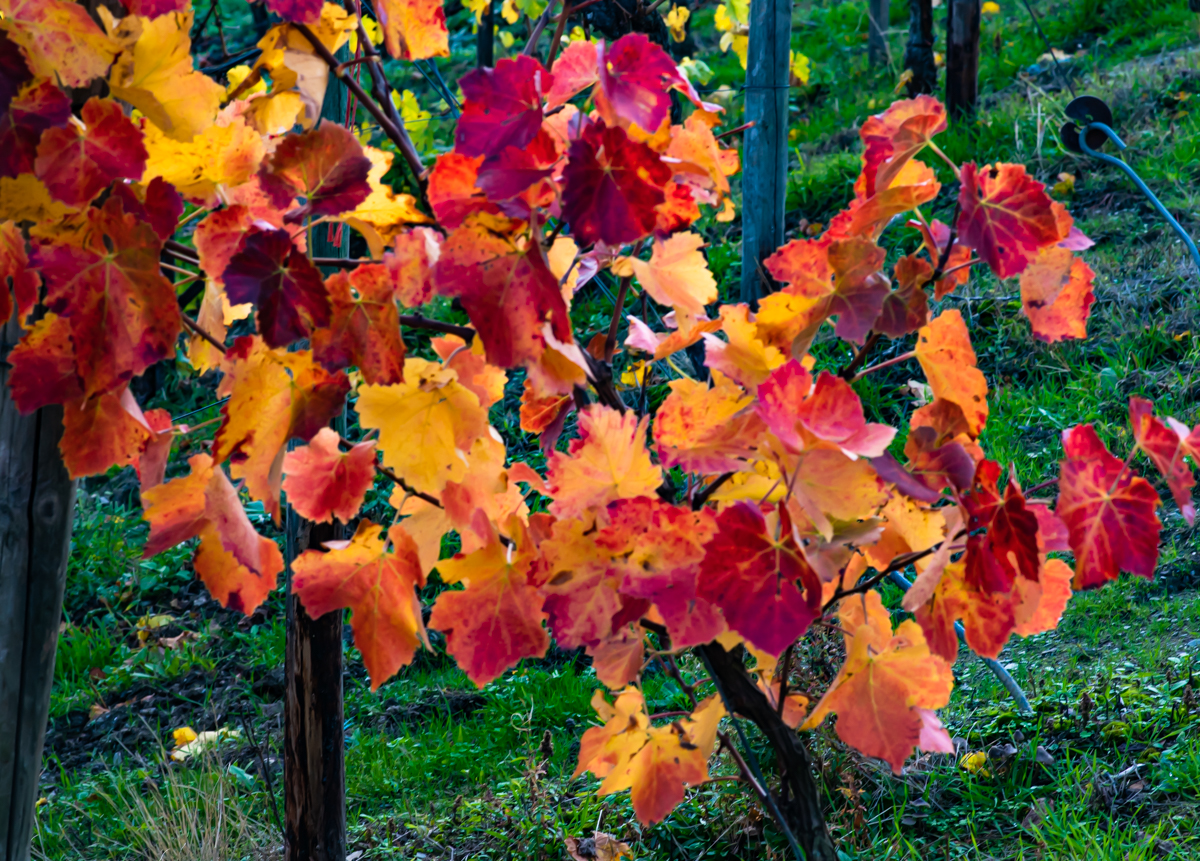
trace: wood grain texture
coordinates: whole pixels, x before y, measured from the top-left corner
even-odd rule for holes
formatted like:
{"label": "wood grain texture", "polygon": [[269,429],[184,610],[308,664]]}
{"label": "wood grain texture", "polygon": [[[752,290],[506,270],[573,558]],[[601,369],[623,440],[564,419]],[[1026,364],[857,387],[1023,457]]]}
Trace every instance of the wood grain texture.
{"label": "wood grain texture", "polygon": [[907,84],[907,94],[911,98],[921,94],[930,94],[935,91],[937,84],[937,70],[934,51],[933,20],[932,0],[909,0],[910,16],[908,42],[904,57],[904,70],[913,72]]}
{"label": "wood grain texture", "polygon": [[949,0],[947,24],[946,95],[947,112],[951,118],[960,118],[974,113],[977,99],[980,42],[981,6],[980,0]]}
{"label": "wood grain texture", "polygon": [[[57,448],[62,432],[62,407],[48,407],[28,416],[21,416],[8,396],[7,364],[0,365],[0,849],[4,861],[28,861],[35,803],[42,766],[42,751],[52,685],[70,539],[75,486],[69,478]],[[2,328],[0,355],[5,355],[22,335],[15,316]]]}
{"label": "wood grain texture", "polygon": [[789,61],[792,5],[790,0],[759,0],[751,5],[745,93],[745,121],[755,124],[745,132],[742,186],[742,223],[743,231],[741,300],[755,306],[760,298],[777,288],[760,263],[783,243],[788,151],[788,131]]}
{"label": "wood grain texture", "polygon": [[869,0],[868,10],[869,16],[868,47],[868,56],[871,67],[879,67],[887,64],[890,59],[889,49],[885,33],[889,29],[890,0]]}

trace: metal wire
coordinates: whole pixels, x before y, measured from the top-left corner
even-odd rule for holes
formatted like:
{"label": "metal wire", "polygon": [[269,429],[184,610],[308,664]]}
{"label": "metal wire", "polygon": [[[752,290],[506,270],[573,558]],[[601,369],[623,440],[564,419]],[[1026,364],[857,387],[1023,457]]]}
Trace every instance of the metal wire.
{"label": "metal wire", "polygon": [[1087,155],[1119,168],[1131,179],[1142,193],[1148,199],[1186,245],[1197,268],[1200,273],[1200,252],[1191,237],[1133,169],[1123,160],[1110,155],[1093,150],[1087,143],[1086,139],[1088,131],[1095,129],[1104,133],[1119,150],[1125,150],[1127,146],[1111,127],[1101,122],[1092,122],[1079,132],[1079,146]]}

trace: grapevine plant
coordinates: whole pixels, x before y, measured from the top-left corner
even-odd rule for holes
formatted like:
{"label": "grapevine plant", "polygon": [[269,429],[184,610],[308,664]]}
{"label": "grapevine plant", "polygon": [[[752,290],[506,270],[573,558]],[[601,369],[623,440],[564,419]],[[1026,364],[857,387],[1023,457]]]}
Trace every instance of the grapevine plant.
{"label": "grapevine plant", "polygon": [[[762,264],[772,290],[758,305],[720,304],[696,220],[733,220],[737,153],[719,140],[722,110],[703,101],[663,49],[636,32],[609,43],[574,40],[546,66],[527,52],[464,75],[454,146],[426,170],[392,105],[379,60],[354,3],[266,0],[278,17],[254,65],[223,87],[192,67],[188,0],[126,0],[128,15],[92,17],[68,0],[0,0],[0,313],[21,336],[6,358],[8,392],[22,413],[62,404],[62,458],[73,477],[134,464],[150,531],[146,555],[198,538],[193,569],[221,604],[251,614],[278,585],[284,561],[275,542],[257,533],[243,505],[255,501],[279,522],[282,496],[305,519],[349,524],[353,537],[307,550],[294,561],[292,587],[311,617],[347,608],[373,689],[407,665],[436,629],[462,670],[480,687],[556,643],[586,650],[604,687],[592,700],[599,722],[582,735],[577,771],[596,775],[601,795],[629,789],[640,822],[660,822],[708,772],[719,739],[753,790],[814,858],[833,857],[801,734],[833,718],[841,741],[899,772],[913,751],[954,751],[936,712],[950,701],[959,621],[972,651],[995,658],[1010,637],[1054,628],[1073,590],[1100,586],[1125,572],[1151,578],[1158,556],[1158,494],[1130,465],[1139,450],[1160,470],[1189,524],[1199,432],[1157,415],[1149,401],[1130,400],[1135,450],[1116,457],[1088,424],[1066,429],[1060,475],[1029,493],[981,448],[989,392],[960,312],[930,308],[985,266],[1001,279],[1016,278],[1033,337],[1049,342],[1085,337],[1094,273],[1076,254],[1092,244],[1021,164],[953,164],[934,141],[947,124],[943,106],[929,95],[899,102],[862,124],[863,162],[850,204],[817,236],[788,242]],[[164,480],[174,442],[194,430],[134,401],[129,381],[180,351],[196,373],[219,370],[220,425],[180,477]],[[424,59],[449,53],[441,0],[377,0],[378,28],[393,59]],[[909,360],[920,366],[933,397],[912,413],[901,445],[897,428],[867,420],[853,383],[876,369]],[[818,626],[844,639],[845,663],[824,692],[787,690],[794,644]],[[544,472],[512,459],[488,416],[514,370],[525,374],[519,421],[546,452]],[[777,791],[751,772],[721,729],[730,710],[759,724],[784,769]],[[611,325],[588,333],[572,324],[572,297],[601,277],[618,285]],[[672,367],[669,395],[651,410],[643,385],[619,389],[611,368],[616,356]],[[332,74],[345,80],[376,125],[357,134],[318,116]],[[652,662],[675,675],[693,706],[686,713],[648,714],[639,679]],[[308,251],[315,231],[346,229],[366,238],[370,260],[315,260]],[[922,156],[943,161],[961,185],[950,225],[927,213],[942,185]],[[809,349],[826,328],[854,349],[846,366],[819,368]],[[915,568],[897,625],[875,589],[886,575]],[[919,249],[888,264],[878,238],[886,228],[919,234]],[[439,296],[458,301],[471,326],[435,322],[418,311]],[[360,517],[366,494],[379,480],[393,487],[386,523]],[[382,134],[404,158],[413,195],[384,183],[394,153],[369,145]],[[406,355],[405,329],[433,329],[437,361]],[[872,366],[871,351],[884,339],[911,339],[912,350]],[[675,658],[691,649],[710,675],[687,684]],[[196,318],[180,311],[179,291],[193,280],[204,286]],[[426,617],[417,593],[435,571],[445,586]],[[164,254],[200,269],[172,284]],[[641,316],[620,317],[632,290],[642,290]],[[333,54],[352,39],[361,63],[346,65]],[[375,97],[358,85],[351,66],[367,66]],[[353,440],[330,426],[349,406]],[[462,550],[439,559],[444,536],[454,533]],[[678,361],[690,346],[704,366]]]}

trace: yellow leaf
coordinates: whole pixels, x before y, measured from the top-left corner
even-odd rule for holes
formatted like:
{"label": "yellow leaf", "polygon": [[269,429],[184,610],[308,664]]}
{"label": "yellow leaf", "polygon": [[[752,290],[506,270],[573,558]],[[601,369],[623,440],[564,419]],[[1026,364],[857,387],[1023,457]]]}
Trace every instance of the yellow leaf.
{"label": "yellow leaf", "polygon": [[498,33],[498,37],[504,48],[511,49],[515,41],[512,33],[506,30],[500,30]]}
{"label": "yellow leaf", "polygon": [[508,24],[514,24],[520,19],[520,13],[517,8],[514,0],[504,0],[501,10],[501,15]]}
{"label": "yellow leaf", "polygon": [[[211,204],[216,204],[217,186],[236,187],[254,176],[264,155],[264,143],[258,131],[249,127],[242,117],[236,117],[223,124],[213,125],[186,143],[174,139],[154,125],[146,126],[144,140],[148,156],[144,179],[145,183],[158,176],[171,183],[185,196]],[[270,100],[260,97],[255,103]]]}
{"label": "yellow leaf", "polygon": [[1000,14],[1000,5],[992,0],[988,0],[981,5],[981,13],[984,15],[991,15]]}
{"label": "yellow leaf", "polygon": [[808,85],[811,74],[811,64],[809,58],[802,53],[798,53],[793,51],[790,56],[790,71],[792,76],[802,85]]}
{"label": "yellow leaf", "polygon": [[363,234],[367,241],[374,258],[381,258],[385,247],[409,224],[427,223],[431,220],[417,208],[415,198],[411,195],[404,193],[398,195],[381,180],[390,168],[394,158],[393,154],[370,147],[364,147],[364,153],[372,163],[368,177],[371,193],[355,210],[338,217]]}
{"label": "yellow leaf", "polygon": [[179,748],[192,742],[197,739],[197,734],[191,726],[184,726],[173,730],[173,737],[176,747]]}
{"label": "yellow leaf", "polygon": [[96,24],[89,16],[86,7],[70,0],[0,0],[0,17],[5,23],[5,30],[10,39],[23,49],[29,68],[36,77],[55,79],[70,87],[82,87],[104,74],[118,51],[118,46]]}
{"label": "yellow leaf", "polygon": [[448,481],[462,481],[468,467],[466,455],[475,440],[487,432],[486,415],[477,396],[459,382],[457,372],[419,358],[409,358],[405,360],[404,383],[389,385],[369,385],[361,388],[357,408],[362,428],[380,429],[379,441],[384,463],[415,488],[425,492],[439,493]]}
{"label": "yellow leaf", "polygon": [[1063,172],[1058,175],[1059,182],[1054,185],[1052,189],[1055,194],[1062,196],[1073,194],[1076,178],[1072,173]]}
{"label": "yellow leaf", "polygon": [[0,177],[0,221],[12,220],[16,222],[31,221],[43,223],[58,221],[73,212],[71,208],[51,198],[45,185],[30,172],[13,177]]}
{"label": "yellow leaf", "polygon": [[990,770],[986,768],[987,754],[984,750],[968,753],[961,757],[959,764],[962,768],[970,773],[979,775],[983,777],[990,777]]}
{"label": "yellow leaf", "polygon": [[141,33],[132,47],[124,50],[110,72],[109,82],[112,95],[129,102],[171,138],[183,142],[190,141],[213,123],[225,91],[219,84],[193,68],[190,33],[194,14],[190,12],[162,15],[152,19],[140,19]]}
{"label": "yellow leaf", "polygon": [[913,69],[906,69],[899,77],[893,90],[893,94],[897,95],[906,87],[913,77]]}
{"label": "yellow leaf", "polygon": [[674,41],[679,42],[683,42],[686,37],[686,24],[690,17],[690,11],[687,7],[679,6],[673,6],[665,17],[665,21]]}
{"label": "yellow leaf", "polygon": [[[226,75],[228,83],[226,93],[226,97],[240,86],[252,72],[251,67],[243,64],[229,69]],[[267,92],[267,86],[260,78],[240,94],[243,98],[254,94]]]}

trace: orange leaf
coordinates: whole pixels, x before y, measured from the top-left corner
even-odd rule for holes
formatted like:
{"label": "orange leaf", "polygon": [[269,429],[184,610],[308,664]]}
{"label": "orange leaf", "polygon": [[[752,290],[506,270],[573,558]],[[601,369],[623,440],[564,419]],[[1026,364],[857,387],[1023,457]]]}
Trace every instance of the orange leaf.
{"label": "orange leaf", "polygon": [[417,60],[449,55],[448,34],[442,0],[378,0],[377,9],[388,53],[396,60]]}
{"label": "orange leaf", "polygon": [[1021,273],[1042,247],[1057,243],[1061,237],[1057,218],[1043,184],[1030,177],[1023,165],[998,163],[980,168],[969,161],[961,167],[960,215],[957,224],[959,240],[976,251],[999,278],[1007,278]]}
{"label": "orange leaf", "polygon": [[119,392],[105,392],[90,398],[82,398],[65,403],[63,409],[63,435],[58,445],[71,478],[104,473],[110,466],[132,464],[150,440],[151,434],[147,427],[130,413],[122,400],[133,398],[123,386]]}
{"label": "orange leaf", "polygon": [[1023,312],[1030,319],[1034,337],[1052,343],[1067,339],[1081,339],[1087,337],[1087,322],[1091,306],[1095,299],[1092,287],[1094,273],[1086,263],[1075,258],[1073,251],[1057,246],[1044,247],[1020,276],[1020,288]]}
{"label": "orange leaf", "polygon": [[326,369],[333,371],[352,365],[356,366],[367,383],[384,385],[402,382],[405,347],[400,333],[399,316],[395,303],[392,277],[383,264],[363,264],[350,271],[338,271],[325,280],[331,311],[329,326],[314,330],[311,340],[314,356]]}
{"label": "orange leaf", "polygon": [[633,412],[620,413],[610,407],[594,404],[579,413],[579,438],[571,442],[567,453],[553,452],[547,462],[547,484],[554,499],[549,508],[556,517],[590,519],[591,514],[614,500],[653,495],[662,482],[661,470],[652,463],[645,444],[648,418],[640,421]]}
{"label": "orange leaf", "polygon": [[307,612],[314,618],[342,608],[350,608],[355,644],[362,654],[374,690],[411,661],[418,644],[430,648],[422,620],[421,605],[416,592],[425,582],[414,541],[400,524],[387,529],[387,542],[383,540],[380,526],[363,519],[351,541],[328,542],[328,552],[308,549],[295,560],[293,588]]}
{"label": "orange leaf", "polygon": [[32,72],[38,77],[61,80],[65,86],[82,87],[106,73],[119,49],[89,16],[86,8],[68,0],[0,0],[0,11],[3,15],[8,34],[21,48]]}
{"label": "orange leaf", "polygon": [[976,366],[976,358],[965,324],[959,311],[951,309],[945,311],[919,331],[915,352],[936,398],[944,399],[958,405],[961,409],[971,436],[978,437],[988,418],[987,382]]}
{"label": "orange leaf", "polygon": [[739,470],[745,467],[764,431],[762,423],[752,408],[754,399],[739,386],[725,379],[714,386],[684,378],[670,382],[671,393],[661,405],[655,417],[654,436],[660,461],[667,468],[678,466],[689,472],[714,473]]}
{"label": "orange leaf", "polygon": [[870,117],[864,123],[859,133],[864,145],[863,158],[864,195],[869,197],[875,194],[877,188],[888,188],[910,159],[923,149],[935,135],[947,128],[945,108],[935,97],[920,94],[917,98],[893,102],[884,113]]}
{"label": "orange leaf", "polygon": [[700,250],[704,244],[703,238],[695,233],[688,232],[671,235],[666,241],[656,240],[649,262],[634,258],[629,261],[640,284],[657,303],[673,307],[679,321],[705,316],[705,305],[715,302],[718,296],[716,283]]}
{"label": "orange leaf", "polygon": [[375,443],[371,441],[361,442],[344,453],[339,450],[339,435],[332,428],[322,428],[308,444],[286,454],[282,466],[284,477],[281,488],[287,493],[289,502],[301,517],[316,522],[331,522],[335,516],[344,523],[349,523],[362,506],[367,491],[373,484],[375,473]]}

